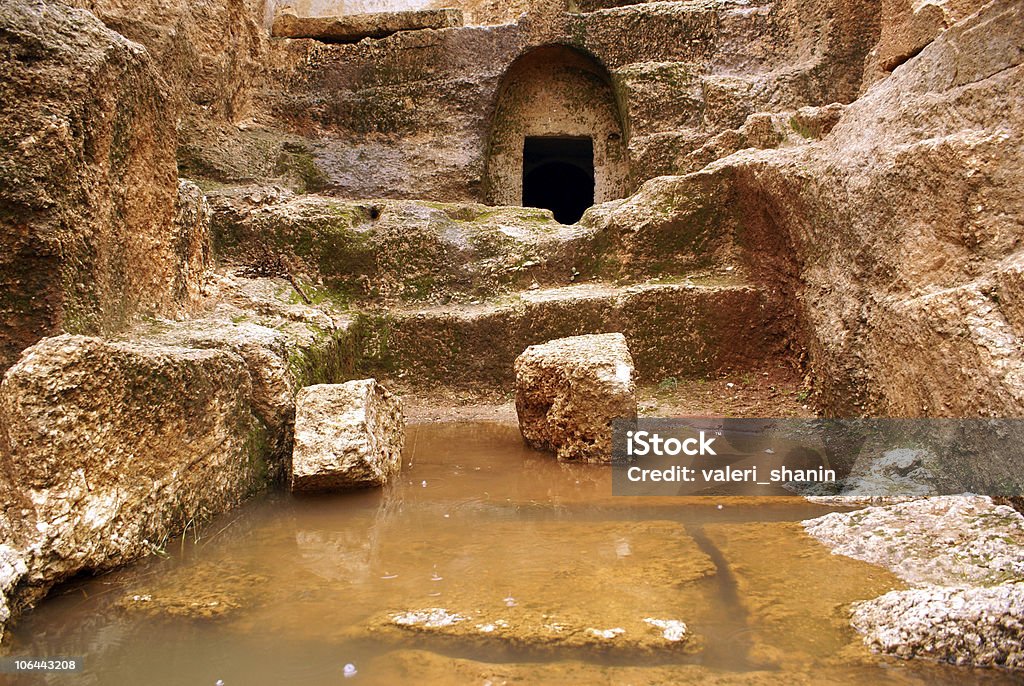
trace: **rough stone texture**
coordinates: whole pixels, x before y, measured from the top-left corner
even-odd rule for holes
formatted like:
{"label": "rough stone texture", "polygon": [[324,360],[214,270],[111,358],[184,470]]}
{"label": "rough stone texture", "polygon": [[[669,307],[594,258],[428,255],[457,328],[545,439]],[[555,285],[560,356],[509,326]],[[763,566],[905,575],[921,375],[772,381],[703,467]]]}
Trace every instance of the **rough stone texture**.
{"label": "rough stone texture", "polygon": [[304,388],[299,392],[296,403],[295,444],[292,460],[291,487],[293,491],[322,491],[381,486],[397,475],[401,467],[401,457],[404,441],[404,420],[399,400],[372,378],[333,385],[323,384]]}
{"label": "rough stone texture", "polygon": [[0,155],[0,292],[0,371],[12,364],[22,349],[62,328],[71,332],[94,333],[117,330],[138,312],[174,311],[178,293],[189,290],[196,273],[182,267],[184,254],[194,247],[187,235],[177,236],[173,230],[177,192],[174,125],[162,82],[144,48],[106,28],[90,13],[38,0],[16,0],[0,7]]}
{"label": "rough stone texture", "polygon": [[[0,422],[4,427],[2,482],[13,492],[4,502],[5,556],[4,577],[9,608],[17,612],[41,597],[53,584],[82,572],[106,569],[160,549],[168,537],[213,514],[224,511],[267,483],[266,431],[250,410],[251,385],[242,360],[230,352],[107,342],[88,337],[65,335],[43,340],[25,353],[0,384]],[[12,565],[17,581],[10,582]]]}
{"label": "rough stone texture", "polygon": [[1021,641],[1024,623],[1024,517],[1009,506],[993,504],[990,498],[978,496],[942,496],[842,513],[833,513],[803,523],[807,532],[840,554],[884,566],[918,588],[893,592],[853,605],[851,622],[869,647],[904,658],[921,656],[962,664],[1024,668]]}
{"label": "rough stone texture", "polygon": [[863,635],[865,644],[875,650],[906,659],[917,657],[931,658],[962,665],[1024,669],[1024,583],[1012,583],[991,587],[969,587],[965,588],[935,587],[891,592],[872,600],[854,604],[851,623]]}
{"label": "rough stone texture", "polygon": [[[1024,12],[1018,3],[996,0],[978,14],[948,29],[912,60],[846,108],[829,135],[801,146],[759,151],[743,150],[690,175],[652,179],[629,199],[596,207],[582,220],[619,243],[623,270],[671,269],[734,259],[745,265],[754,283],[796,304],[790,336],[807,347],[809,370],[817,381],[818,401],[828,414],[892,416],[1018,416],[1024,404],[1024,359],[1021,354],[1019,239],[1024,211],[1020,194],[1024,113],[1018,94],[1024,86],[1024,55],[1018,41],[1024,30]],[[977,488],[1020,487],[1020,468],[1008,484],[998,483],[1006,471],[997,465],[979,464]]]}
{"label": "rough stone texture", "polygon": [[294,156],[283,148],[291,137],[276,131],[252,131],[253,118],[262,118],[262,100],[258,95],[264,85],[268,62],[268,31],[263,28],[265,11],[268,25],[273,15],[267,0],[70,0],[66,3],[90,11],[111,29],[147,48],[153,64],[163,79],[168,101],[163,119],[177,130],[178,173],[189,178],[225,180],[235,177],[249,178],[251,174],[286,178]]}
{"label": "rough stone texture", "polygon": [[695,172],[712,162],[745,148],[769,149],[803,144],[809,140],[820,139],[829,134],[842,116],[844,106],[836,103],[821,107],[805,107],[793,112],[770,113],[764,112],[751,114],[738,129],[729,129],[709,138],[701,147],[689,152],[683,158],[675,160],[675,170],[680,173]]}
{"label": "rough stone texture", "polygon": [[174,224],[174,237],[178,244],[177,254],[180,260],[174,291],[174,295],[181,303],[186,305],[194,303],[200,299],[207,271],[213,267],[211,223],[212,212],[204,194],[197,185],[185,179],[179,179]]}
{"label": "rough stone texture", "polygon": [[429,29],[440,29],[461,26],[463,22],[461,10],[448,8],[433,10],[420,10],[310,17],[297,15],[290,11],[283,11],[277,14],[273,22],[272,35],[279,38],[311,38],[327,42],[354,43],[365,38],[381,38],[402,31]]}
{"label": "rough stone texture", "polygon": [[254,270],[290,271],[322,284],[334,300],[420,300],[442,302],[457,296],[475,297],[528,286],[535,280],[545,283],[567,283],[581,273],[591,273],[599,268],[599,239],[592,231],[557,224],[549,211],[527,208],[387,200],[355,202],[314,195],[296,196],[280,188],[245,187],[211,193],[215,242],[220,257]]}
{"label": "rough stone texture", "polygon": [[[453,27],[432,31],[403,31],[382,39],[334,45],[311,39],[266,39],[277,3],[254,0],[144,0],[75,0],[74,4],[93,10],[108,26],[146,46],[155,57],[181,115],[180,168],[186,176],[230,182],[286,178],[297,165],[314,174],[318,183],[352,197],[397,197],[471,202],[497,198],[507,189],[488,189],[488,159],[495,146],[491,136],[495,102],[518,63],[535,49],[558,45],[605,68],[612,78],[613,104],[602,95],[602,106],[614,108],[624,134],[619,141],[606,141],[604,128],[594,132],[596,148],[609,147],[616,194],[654,176],[677,171],[675,163],[719,131],[738,128],[749,114],[851,101],[861,90],[865,63],[878,40],[882,11],[877,0],[787,0],[772,3],[756,0],[742,6],[715,2],[584,3],[544,0],[456,2],[471,22],[501,25]],[[545,108],[512,108],[507,119],[544,128]],[[336,4],[294,2],[295,15],[315,17],[337,13]],[[561,135],[584,123],[572,114],[572,98],[564,99],[570,116],[560,118]],[[372,159],[373,175],[351,172]],[[370,11],[389,8],[372,3],[352,6]],[[400,6],[439,13],[424,3]],[[580,102],[596,93],[573,89]]]}
{"label": "rough stone texture", "polygon": [[803,523],[807,532],[832,548],[836,553],[884,566],[911,584],[957,585],[962,584],[989,585],[1024,579],[1024,517],[1011,507],[993,504],[990,498],[981,496],[938,496],[881,507],[872,507],[852,512],[836,512]]}
{"label": "rough stone texture", "polygon": [[349,378],[354,370],[355,334],[353,321],[325,303],[313,307],[297,301],[298,296],[292,285],[283,279],[255,279],[235,276],[223,271],[214,275],[208,285],[205,306],[190,318],[178,321],[161,319],[146,321],[127,332],[123,337],[136,342],[201,349],[218,349],[233,352],[242,359],[252,382],[252,400],[254,412],[269,429],[274,452],[284,466],[290,454],[296,392],[303,386],[315,383],[335,383]]}
{"label": "rough stone texture", "polygon": [[544,2],[536,0],[268,0],[268,13],[273,17],[273,11],[279,8],[289,8],[300,17],[323,17],[384,12],[411,11],[430,9],[456,8],[462,11],[466,18],[466,22],[478,25],[499,24],[513,22],[520,15],[529,10],[535,11]]}
{"label": "rough stone texture", "polygon": [[[266,34],[262,29],[265,0],[71,0],[68,4],[90,11],[111,29],[146,47],[166,84],[175,116],[183,117],[189,125],[194,116],[208,122],[240,122],[253,113],[252,91],[261,83],[260,76],[266,66]],[[190,126],[185,128],[186,138],[196,130]]]}
{"label": "rough stone texture", "polygon": [[[190,320],[150,319],[137,324],[113,341],[65,336],[45,340],[30,350],[0,388],[0,542],[0,624],[42,596],[53,584],[80,571],[107,569],[158,549],[165,538],[239,502],[243,497],[285,477],[291,452],[296,389],[309,383],[336,382],[352,375],[354,348],[352,322],[326,304],[312,306],[300,303],[293,285],[279,278],[252,279],[217,273],[204,287],[204,299]],[[169,601],[180,612],[214,613],[220,610]],[[52,481],[43,489],[23,480]]]}
{"label": "rough stone texture", "polygon": [[887,76],[896,68],[915,56],[944,30],[973,13],[987,3],[983,0],[882,0],[880,4],[879,24],[880,28],[878,42],[868,55],[865,65],[864,90],[875,82]]}
{"label": "rough stone texture", "polygon": [[527,443],[537,449],[555,452],[560,461],[610,462],[612,455],[612,420],[617,419],[635,419],[637,410],[633,361],[622,333],[610,333],[563,338],[527,348],[515,361],[515,396],[520,429]]}
{"label": "rough stone texture", "polygon": [[684,277],[675,282],[649,282],[620,287],[608,283],[592,282],[558,288],[536,288],[513,296],[469,304],[370,310],[362,317],[360,368],[368,373],[397,374],[417,383],[462,386],[509,387],[514,381],[513,363],[524,348],[565,336],[622,332],[626,337],[638,374],[649,383],[680,377],[702,378],[723,372],[786,363],[785,321],[770,295],[726,273]]}
{"label": "rough stone texture", "polygon": [[905,416],[1018,416],[1024,400],[1024,367],[1012,310],[1002,308],[1003,283],[1012,282],[1024,208],[1019,194],[1024,113],[1018,96],[1024,80],[1019,36],[1024,32],[1024,10],[1016,3],[994,2],[976,17],[948,30],[914,59],[848,109],[830,136],[805,154],[771,168],[756,161],[739,174],[749,180],[765,225],[789,234],[802,263],[802,296],[807,326],[812,333],[811,365],[821,382],[824,405],[835,413],[867,412]]}

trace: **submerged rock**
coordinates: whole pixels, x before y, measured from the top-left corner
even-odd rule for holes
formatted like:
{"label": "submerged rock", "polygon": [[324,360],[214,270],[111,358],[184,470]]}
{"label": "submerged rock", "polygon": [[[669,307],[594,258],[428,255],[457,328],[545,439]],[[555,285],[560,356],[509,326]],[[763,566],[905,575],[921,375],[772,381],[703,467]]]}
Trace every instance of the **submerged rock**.
{"label": "submerged rock", "polygon": [[798,523],[786,521],[724,522],[704,525],[707,540],[718,550],[735,581],[737,600],[745,612],[728,618],[734,624],[738,655],[745,648],[751,666],[783,668],[786,674],[811,668],[819,673],[825,661],[834,669],[850,660],[863,661],[867,651],[855,645],[848,621],[840,609],[856,601],[867,599],[903,586],[895,575],[863,562],[836,555],[802,532]]}
{"label": "submerged rock", "polygon": [[633,361],[622,333],[611,333],[563,338],[528,347],[515,362],[516,384],[516,405],[521,433],[527,443],[537,449],[556,452],[560,461],[610,462],[612,454],[612,421],[617,418],[635,419],[637,411]]}
{"label": "submerged rock", "polygon": [[661,619],[629,617],[623,626],[595,627],[584,621],[561,618],[554,615],[532,615],[527,611],[508,610],[504,613],[476,612],[473,616],[457,613],[441,608],[426,608],[392,614],[388,620],[394,626],[408,631],[456,638],[465,641],[477,641],[503,643],[534,651],[566,650],[581,649],[603,651],[626,651],[643,653],[680,651],[692,653],[695,646],[686,646],[691,637],[684,622],[677,619]]}
{"label": "submerged rock", "polygon": [[404,438],[404,420],[399,400],[372,378],[340,384],[324,384],[305,388],[300,391],[297,400],[291,485],[292,491],[317,491],[382,486],[399,472]]}
{"label": "submerged rock", "polygon": [[120,599],[117,605],[126,611],[155,617],[209,620],[229,618],[259,602],[263,597],[261,592],[268,580],[266,576],[225,565],[205,563],[199,565],[174,569],[156,576],[156,580],[147,585],[137,587]]}
{"label": "submerged rock", "polygon": [[[368,627],[378,640],[405,642],[411,634],[461,646],[470,645],[487,646],[489,650],[517,649],[537,654],[607,653],[628,654],[678,654],[699,651],[704,643],[700,631],[715,621],[708,595],[717,567],[680,523],[671,521],[563,522],[513,522],[488,524],[488,536],[467,540],[463,530],[431,529],[431,549],[459,550],[457,559],[441,561],[431,598],[424,599],[421,585],[402,580],[416,576],[431,577],[431,567],[414,562],[424,552],[409,542],[394,541],[390,544],[412,560],[396,579],[388,597],[393,610],[373,615]],[[493,547],[500,544],[504,550],[528,550],[521,556],[501,556],[501,564],[475,564],[467,568],[465,561],[494,559]]]}

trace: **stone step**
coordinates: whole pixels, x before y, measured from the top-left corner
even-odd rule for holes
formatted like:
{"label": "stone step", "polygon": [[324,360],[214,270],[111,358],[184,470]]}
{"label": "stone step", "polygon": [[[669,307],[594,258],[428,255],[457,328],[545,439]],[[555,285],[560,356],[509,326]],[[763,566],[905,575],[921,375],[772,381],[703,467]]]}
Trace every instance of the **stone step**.
{"label": "stone step", "polygon": [[272,24],[272,36],[276,38],[308,38],[331,43],[355,43],[365,38],[381,38],[403,31],[459,27],[463,25],[463,12],[457,8],[434,9],[363,13],[334,16],[299,16],[289,10],[278,13]]}
{"label": "stone step", "polygon": [[596,282],[557,288],[529,290],[488,302],[442,306],[368,311],[361,318],[360,363],[366,375],[397,376],[413,383],[467,386],[499,384],[512,389],[514,359],[528,346],[561,337],[593,333],[621,332],[625,335],[641,382],[656,382],[669,377],[699,377],[742,368],[751,368],[785,356],[787,320],[773,295],[738,278],[711,276],[687,278],[668,283],[654,281],[626,286]]}
{"label": "stone step", "polygon": [[591,279],[633,281],[716,269],[723,272],[739,262],[734,242],[728,195],[715,177],[695,175],[684,184],[673,178],[650,181],[633,199],[616,201],[590,208],[578,225],[559,225],[548,209],[387,199],[356,201],[317,195],[297,196],[273,187],[239,187],[209,193],[215,246],[219,259],[252,274],[301,277],[312,299],[326,299],[352,306],[374,303],[427,303],[492,298],[526,289],[532,285],[556,287]]}
{"label": "stone step", "polygon": [[549,210],[518,207],[494,207],[476,204],[396,200],[353,201],[315,195],[296,196],[272,186],[222,189],[209,195],[215,246],[220,259],[252,273],[281,276],[286,272],[303,276],[321,295],[337,302],[435,302],[455,296],[484,297],[526,288],[536,281],[542,285],[566,285],[574,275],[586,279],[599,273],[608,247],[600,229],[557,224]]}

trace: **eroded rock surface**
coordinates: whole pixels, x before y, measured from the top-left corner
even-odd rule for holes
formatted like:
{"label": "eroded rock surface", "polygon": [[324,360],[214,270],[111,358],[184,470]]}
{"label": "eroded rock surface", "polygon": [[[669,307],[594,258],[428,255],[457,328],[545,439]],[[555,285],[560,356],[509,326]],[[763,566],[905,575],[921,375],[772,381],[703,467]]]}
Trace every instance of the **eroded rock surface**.
{"label": "eroded rock surface", "polygon": [[933,587],[891,592],[873,600],[857,603],[853,607],[851,623],[863,636],[865,644],[874,649],[904,658],[923,657],[965,665],[1006,667],[1013,669],[1024,669],[1024,583],[1010,583],[989,587]]}
{"label": "eroded rock surface", "polygon": [[16,570],[16,583],[4,583],[11,592],[6,601],[19,609],[41,597],[54,584],[83,571],[105,570],[156,550],[187,524],[227,509],[266,484],[266,430],[250,410],[251,384],[243,362],[231,352],[103,341],[95,338],[65,335],[46,339],[27,351],[0,383],[0,418],[4,427],[3,479],[15,492],[7,501],[5,529],[15,529],[8,543],[8,566]]}
{"label": "eroded rock surface", "polygon": [[990,498],[977,496],[937,496],[893,505],[872,507],[852,512],[836,512],[803,523],[807,531],[840,554],[887,567],[909,583],[954,585],[961,584],[989,585],[1024,579],[1024,518],[1011,507],[993,504]]}
{"label": "eroded rock surface", "polygon": [[401,454],[404,442],[404,421],[399,400],[372,378],[339,384],[323,384],[304,388],[298,393],[295,426],[295,444],[292,459],[291,487],[293,491],[322,491],[381,486],[397,475],[401,467]]}
{"label": "eroded rock surface", "polygon": [[[0,450],[3,459],[0,498],[7,516],[0,518],[3,546],[0,587],[10,608],[0,610],[0,622],[31,604],[54,584],[81,571],[108,569],[157,550],[186,526],[194,526],[284,477],[291,449],[296,389],[310,383],[339,381],[352,372],[352,322],[327,305],[305,305],[291,283],[279,278],[250,279],[220,272],[205,282],[192,319],[146,319],[112,340],[67,336],[46,339],[28,351],[0,385]],[[182,184],[181,224],[202,234],[205,204],[193,185]]]}
{"label": "eroded rock surface", "polygon": [[353,43],[365,38],[381,38],[402,31],[449,28],[463,25],[462,11],[452,8],[417,10],[307,17],[287,11],[280,12],[274,19],[271,35],[281,38],[311,38],[328,42]]}
{"label": "eroded rock surface", "polygon": [[637,410],[633,362],[623,334],[613,333],[562,338],[528,348],[516,359],[516,407],[522,436],[531,447],[554,452],[562,461],[610,462],[612,455],[612,421],[616,419],[635,419]]}
{"label": "eroded rock surface", "polygon": [[993,504],[991,498],[976,496],[941,496],[844,513],[833,513],[803,523],[807,531],[840,554],[882,565],[918,588],[893,592],[853,605],[852,624],[863,636],[864,643],[872,648],[906,658],[921,656],[962,664],[1024,668],[1021,643],[1024,626],[1024,517],[1010,506]]}
{"label": "eroded rock surface", "polygon": [[145,321],[131,329],[124,337],[133,341],[200,349],[220,349],[235,353],[243,360],[252,382],[252,402],[256,413],[269,430],[276,454],[284,460],[290,453],[296,393],[302,386],[340,381],[351,376],[354,364],[354,321],[328,304],[313,306],[303,303],[293,284],[281,278],[247,278],[224,271],[210,275],[203,308],[190,318],[181,320],[157,319]]}
{"label": "eroded rock surface", "polygon": [[460,296],[480,296],[529,286],[535,279],[547,283],[568,283],[575,274],[593,272],[597,251],[591,231],[559,225],[545,209],[397,200],[349,201],[318,195],[298,195],[274,186],[233,188],[210,193],[215,242],[222,258],[255,270],[278,264],[324,284],[338,300],[414,300],[441,301]]}
{"label": "eroded rock surface", "polygon": [[[752,280],[797,303],[791,336],[806,343],[808,369],[818,381],[817,400],[826,412],[842,416],[870,413],[879,416],[1017,416],[1024,401],[1021,313],[1021,199],[1015,189],[1020,186],[1022,113],[1019,96],[1024,78],[1019,38],[1024,31],[1024,13],[1018,3],[998,0],[946,30],[917,55],[844,109],[828,135],[801,145],[768,150],[741,150],[689,175],[652,178],[627,200],[594,207],[581,222],[620,241],[623,264],[635,269],[690,266],[732,254],[750,269]],[[1006,455],[1006,464],[970,464],[979,490],[1005,481],[1020,485],[1015,455]]]}
{"label": "eroded rock surface", "polygon": [[14,363],[20,351],[44,337],[63,330],[92,334],[118,331],[138,312],[172,312],[178,308],[177,297],[191,290],[196,272],[184,265],[183,254],[192,252],[194,235],[176,236],[173,227],[178,190],[175,160],[175,128],[161,80],[144,48],[105,27],[90,13],[43,0],[21,0],[0,6],[0,52],[6,56],[0,65],[0,162],[0,204],[4,209],[0,218],[0,371]]}

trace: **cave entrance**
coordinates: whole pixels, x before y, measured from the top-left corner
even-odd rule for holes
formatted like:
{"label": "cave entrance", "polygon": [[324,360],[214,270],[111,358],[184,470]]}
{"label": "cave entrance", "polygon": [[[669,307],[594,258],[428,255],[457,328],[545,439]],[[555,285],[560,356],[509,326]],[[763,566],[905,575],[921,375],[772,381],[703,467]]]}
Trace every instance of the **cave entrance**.
{"label": "cave entrance", "polygon": [[559,223],[572,224],[578,221],[586,209],[594,204],[595,192],[594,161],[594,146],[592,137],[525,137],[523,153],[522,206],[550,209]]}

